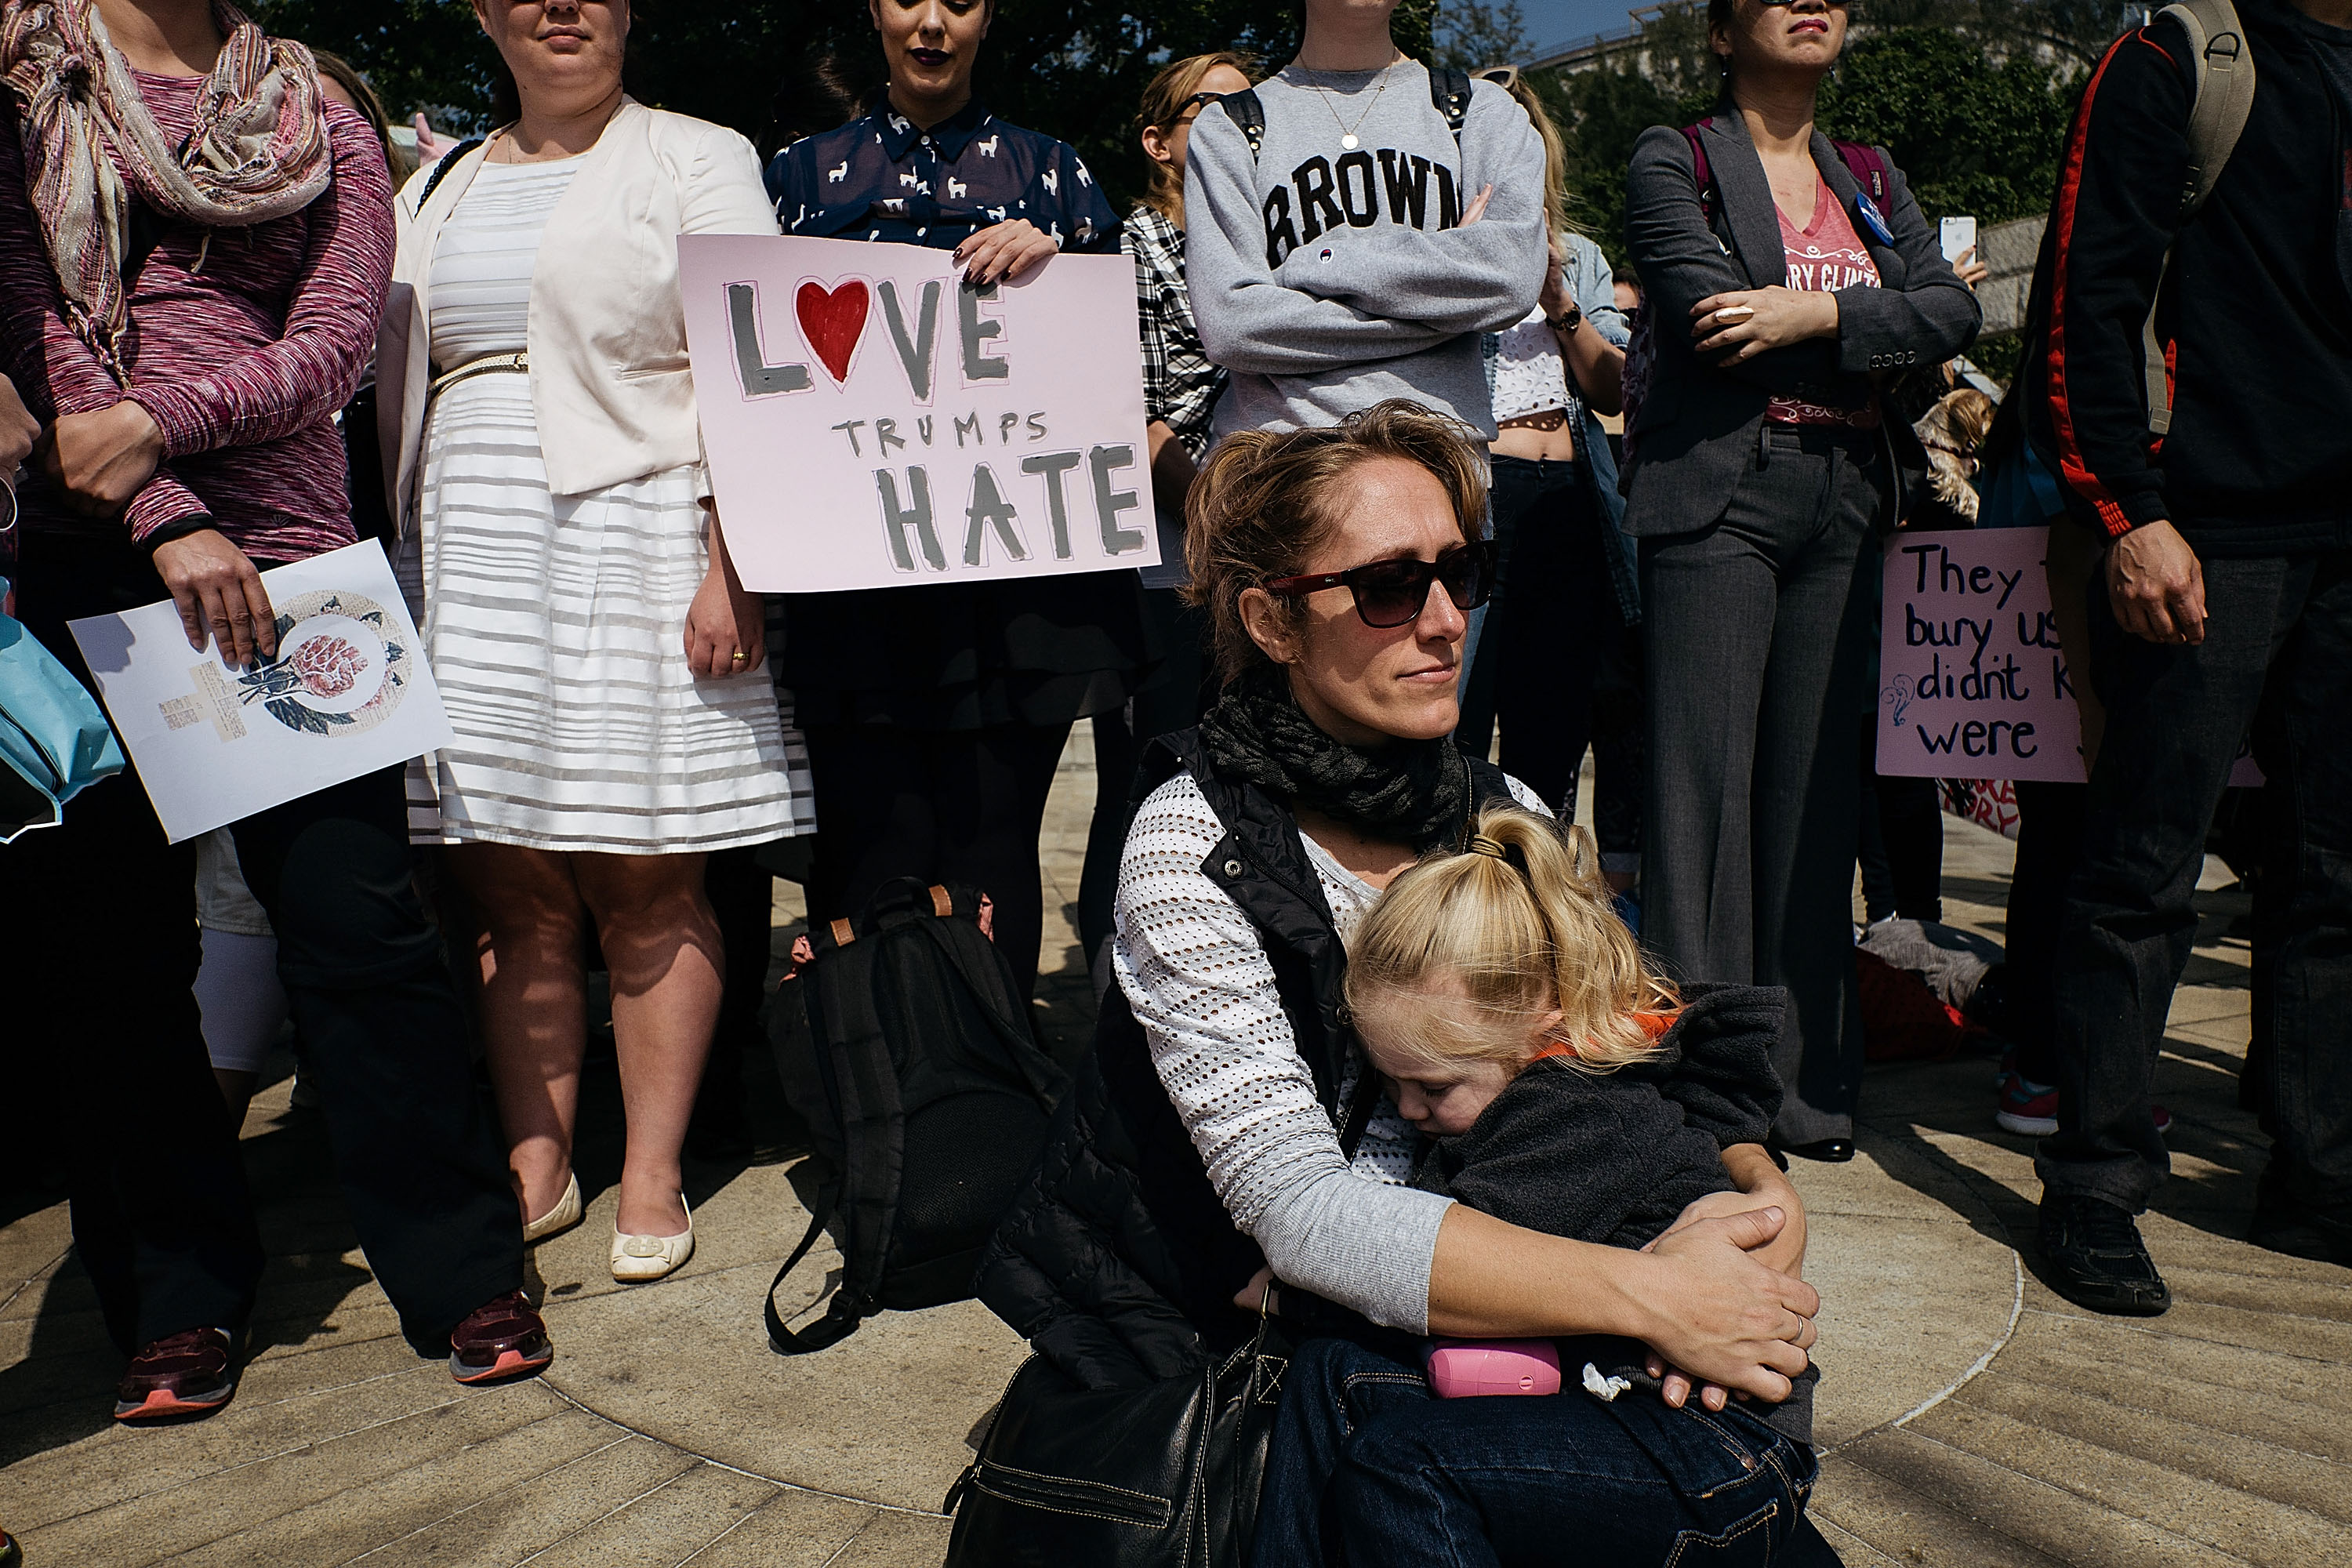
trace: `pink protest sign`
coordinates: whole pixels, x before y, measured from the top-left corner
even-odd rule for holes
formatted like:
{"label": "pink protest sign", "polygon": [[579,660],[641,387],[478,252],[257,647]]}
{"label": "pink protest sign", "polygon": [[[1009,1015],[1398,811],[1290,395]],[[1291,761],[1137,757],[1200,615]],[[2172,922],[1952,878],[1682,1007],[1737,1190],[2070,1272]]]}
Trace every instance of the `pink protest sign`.
{"label": "pink protest sign", "polygon": [[2051,605],[2046,568],[2046,527],[1895,534],[1885,554],[1877,771],[1883,775],[2080,783],[2084,778],[2078,714]]}
{"label": "pink protest sign", "polygon": [[938,582],[1024,578],[1160,563],[1150,503],[1132,261],[1122,256],[1056,256],[1020,282],[976,289],[963,284],[948,250],[803,237],[687,236],[679,239],[681,284],[704,446],[730,550],[745,586],[763,592],[817,592]]}
{"label": "pink protest sign", "polygon": [[[1884,776],[1929,776],[1966,784],[1979,781],[2085,782],[2073,674],[2059,644],[2046,571],[2047,527],[1897,534],[1885,547],[1876,771]],[[1979,791],[1958,814],[2014,836],[2014,797]],[[2243,747],[2228,782],[2233,787],[2260,787],[2264,777]]]}

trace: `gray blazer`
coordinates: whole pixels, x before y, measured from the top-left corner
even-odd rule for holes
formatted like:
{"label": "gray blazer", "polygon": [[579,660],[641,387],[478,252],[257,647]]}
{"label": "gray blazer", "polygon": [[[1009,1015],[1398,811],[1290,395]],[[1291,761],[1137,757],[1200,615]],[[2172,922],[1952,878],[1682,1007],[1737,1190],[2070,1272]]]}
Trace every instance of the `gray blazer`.
{"label": "gray blazer", "polygon": [[[1840,289],[1841,335],[1770,351],[1727,370],[1696,355],[1688,326],[1692,306],[1716,293],[1787,284],[1785,255],[1769,184],[1739,113],[1725,103],[1699,129],[1717,194],[1711,225],[1699,200],[1690,144],[1676,128],[1654,126],[1640,138],[1629,166],[1627,245],[1645,291],[1654,347],[1651,380],[1631,432],[1623,531],[1634,537],[1694,531],[1721,518],[1744,465],[1752,460],[1768,397],[1780,393],[1835,405],[1853,403],[1872,373],[1939,363],[1969,346],[1981,324],[1979,302],[1941,256],[1937,230],[1925,219],[1901,173],[1888,161],[1893,187],[1885,216],[1895,243],[1885,247],[1858,220],[1854,226],[1878,268],[1884,287]],[[1886,521],[1898,520],[1926,474],[1925,456],[1906,425],[1891,417],[1881,427],[1897,484]],[[1811,151],[1830,189],[1851,215],[1859,187],[1829,139],[1816,131]]]}

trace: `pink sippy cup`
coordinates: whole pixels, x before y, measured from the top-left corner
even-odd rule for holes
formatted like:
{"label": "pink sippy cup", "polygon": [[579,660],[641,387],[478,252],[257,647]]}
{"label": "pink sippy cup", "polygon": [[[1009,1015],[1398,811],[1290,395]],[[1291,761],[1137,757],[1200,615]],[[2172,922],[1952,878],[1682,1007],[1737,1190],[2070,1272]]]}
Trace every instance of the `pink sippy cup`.
{"label": "pink sippy cup", "polygon": [[1425,1370],[1431,1389],[1441,1398],[1505,1395],[1547,1395],[1559,1393],[1563,1383],[1557,1352],[1552,1340],[1533,1338],[1493,1341],[1431,1340],[1425,1351]]}

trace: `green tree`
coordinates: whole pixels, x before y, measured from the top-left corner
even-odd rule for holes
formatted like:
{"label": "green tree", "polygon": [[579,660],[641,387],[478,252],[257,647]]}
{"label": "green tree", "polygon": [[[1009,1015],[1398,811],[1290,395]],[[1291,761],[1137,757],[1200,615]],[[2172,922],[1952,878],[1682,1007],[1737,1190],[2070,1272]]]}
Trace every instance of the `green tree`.
{"label": "green tree", "polygon": [[[1990,224],[2043,211],[2054,188],[2056,156],[2084,74],[2074,62],[2103,47],[2087,23],[2063,48],[2042,37],[2060,31],[2054,23],[2029,30],[2020,19],[2066,15],[2046,2],[2027,6],[2006,0],[1873,0],[1873,28],[1853,40],[1836,75],[1822,85],[1820,123],[1832,136],[1886,146],[1929,217],[1969,215]],[[1599,68],[1574,74],[1550,73],[1537,84],[1568,136],[1577,220],[1622,264],[1624,175],[1634,142],[1649,125],[1689,125],[1717,103],[1719,74],[1706,42],[1703,8],[1688,5],[1663,13],[1644,28],[1640,58],[1627,50]]]}
{"label": "green tree", "polygon": [[[1004,119],[1068,139],[1089,161],[1116,203],[1127,201],[1142,184],[1141,157],[1129,127],[1142,85],[1167,60],[1191,54],[1239,47],[1276,63],[1296,52],[1297,8],[1256,0],[1160,0],[1145,7],[1109,0],[999,0],[975,77],[975,90]],[[744,0],[722,6],[705,0],[636,0],[629,70],[632,90],[645,101],[733,126],[772,153],[775,95],[789,70],[828,54],[866,90],[878,89],[884,77],[880,52],[865,9],[851,0]],[[465,0],[253,0],[254,14],[271,30],[342,53],[363,72],[398,118],[425,109],[442,129],[477,132],[488,124],[496,61]],[[1401,43],[1426,57],[1437,0],[1402,0],[1395,26]]]}
{"label": "green tree", "polygon": [[1686,5],[1665,10],[1650,20],[1641,35],[1641,54],[1625,51],[1591,69],[1574,73],[1548,72],[1536,79],[1536,88],[1565,135],[1572,223],[1601,245],[1615,265],[1623,265],[1625,174],[1635,142],[1651,125],[1687,125],[1709,110],[1717,97],[1719,77],[1706,45],[1703,5]]}
{"label": "green tree", "polygon": [[1504,0],[1498,5],[1481,0],[1449,0],[1440,16],[1434,35],[1437,58],[1442,62],[1468,71],[1525,58],[1531,43],[1525,31],[1525,16],[1519,0]]}
{"label": "green tree", "polygon": [[1996,61],[1979,39],[1942,27],[1921,26],[1876,31],[1851,46],[1835,79],[1824,85],[1820,122],[1832,135],[1886,147],[1928,217],[1968,215],[1991,224],[2045,211],[2054,191],[2058,153],[2079,86],[2076,72],[2063,73],[2024,51]]}

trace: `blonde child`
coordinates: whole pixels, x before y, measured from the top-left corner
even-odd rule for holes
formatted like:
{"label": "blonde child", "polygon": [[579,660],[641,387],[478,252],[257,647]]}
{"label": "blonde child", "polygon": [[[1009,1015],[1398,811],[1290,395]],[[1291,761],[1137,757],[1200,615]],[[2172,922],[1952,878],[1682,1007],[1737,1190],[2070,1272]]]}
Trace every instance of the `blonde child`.
{"label": "blonde child", "polygon": [[[1512,805],[1486,805],[1464,852],[1434,854],[1399,876],[1349,939],[1344,994],[1353,1028],[1402,1116],[1427,1137],[1415,1184],[1515,1224],[1583,1241],[1639,1248],[1657,1239],[1696,1201],[1706,1215],[1753,1207],[1725,1173],[1722,1149],[1765,1141],[1782,1095],[1769,1057],[1788,1006],[1784,990],[1727,985],[1675,987],[1651,970],[1612,904],[1590,835]],[[1688,1535],[1742,1534],[1756,1563],[1835,1563],[1802,1512],[1815,1469],[1810,1445],[1811,1369],[1780,1406],[1666,1407],[1640,1342],[1601,1336],[1517,1344],[1555,1350],[1563,1389],[1555,1398],[1436,1398],[1411,1348],[1378,1334],[1307,1339],[1292,1361],[1255,1542],[1260,1560],[1318,1562],[1342,1542],[1348,1562],[1413,1562],[1428,1544],[1365,1522],[1400,1518],[1401,1502],[1486,1533],[1504,1561],[1528,1560],[1521,1547],[1576,1538],[1592,1561],[1651,1561]],[[1630,1432],[1654,1468],[1588,1473],[1531,1456],[1581,1454],[1577,1424],[1597,1419]],[[1510,1456],[1509,1483],[1434,1493],[1433,1454]]]}
{"label": "blonde child", "polygon": [[1639,1248],[1658,1237],[1694,1200],[1737,1191],[1719,1158],[1723,1147],[1764,1142],[1781,1095],[1769,1056],[1786,1006],[1785,992],[1741,986],[1695,986],[1686,999],[1646,966],[1634,938],[1613,911],[1589,835],[1515,806],[1489,805],[1464,853],[1433,856],[1401,875],[1364,919],[1350,942],[1345,994],[1358,1036],[1404,1119],[1430,1137],[1415,1182],[1499,1217],[1576,1239]]}

